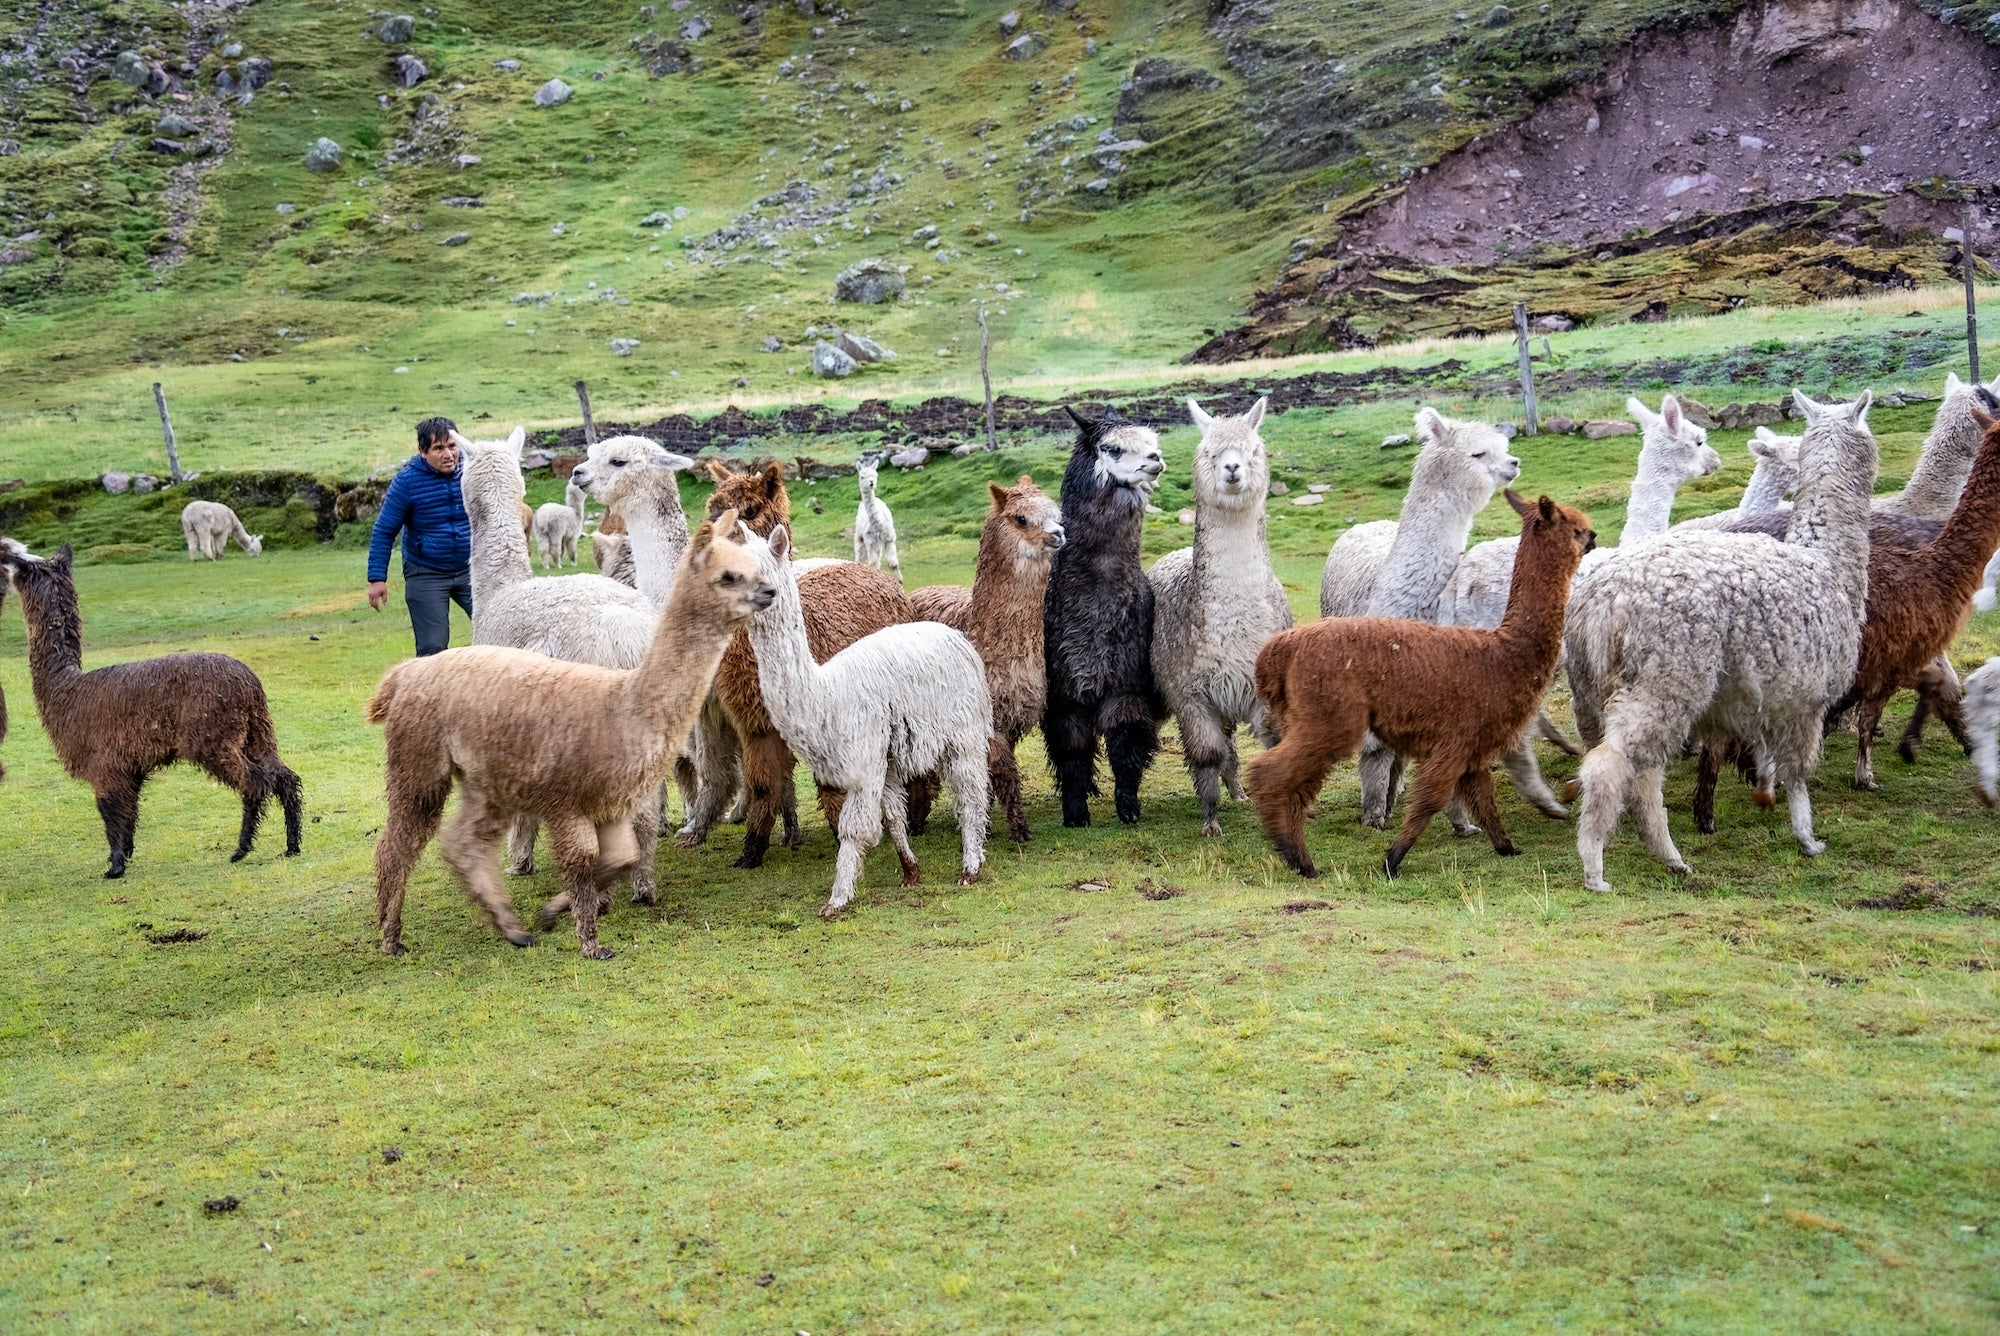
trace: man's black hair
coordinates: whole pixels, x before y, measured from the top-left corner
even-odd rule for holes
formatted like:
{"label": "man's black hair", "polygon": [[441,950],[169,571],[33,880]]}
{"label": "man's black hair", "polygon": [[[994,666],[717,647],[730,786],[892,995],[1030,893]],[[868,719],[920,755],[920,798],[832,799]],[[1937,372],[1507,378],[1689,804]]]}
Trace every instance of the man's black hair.
{"label": "man's black hair", "polygon": [[456,427],[450,419],[441,416],[427,419],[418,423],[416,428],[417,446],[420,453],[433,443],[447,440]]}

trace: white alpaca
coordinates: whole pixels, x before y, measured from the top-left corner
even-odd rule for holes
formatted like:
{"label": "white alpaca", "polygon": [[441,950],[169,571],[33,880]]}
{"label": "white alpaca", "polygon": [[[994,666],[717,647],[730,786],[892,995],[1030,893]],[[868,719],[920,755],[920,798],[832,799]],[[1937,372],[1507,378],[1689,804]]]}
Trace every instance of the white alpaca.
{"label": "white alpaca", "polygon": [[[1962,383],[1954,373],[1948,373],[1940,403],[1909,481],[1899,493],[1873,500],[1874,510],[1911,515],[1942,522],[1950,517],[1962,492],[1983,435],[1973,415],[1977,383]],[[1987,388],[2000,395],[2000,377],[1996,377]]]}
{"label": "white alpaca", "polygon": [[[462,496],[470,524],[474,644],[509,646],[564,660],[620,669],[637,668],[649,647],[657,616],[652,604],[638,591],[602,576],[534,577],[517,510],[526,487],[517,461],[526,434],[518,427],[506,441],[474,443],[457,436],[461,449]],[[653,895],[652,862],[657,835],[657,813],[642,812],[644,820],[637,828],[641,858],[633,873],[635,895]],[[523,815],[509,836],[510,872],[532,872],[536,819]]]}
{"label": "white alpaca", "polygon": [[921,875],[907,836],[907,781],[936,772],[950,790],[961,837],[961,885],[973,883],[981,870],[988,805],[987,756],[993,721],[983,662],[967,637],[937,622],[908,622],[866,635],[820,664],[810,653],[786,527],[780,525],[766,543],[744,532],[747,546],[762,548],[763,574],[778,591],[775,601],[748,624],[765,706],[786,743],[808,763],[819,786],[846,793],[838,821],[839,852],[832,894],[820,913],[831,918],[852,901],[867,849],[878,843],[885,824],[902,866],[904,885],[915,884]]}
{"label": "white alpaca", "polygon": [[1580,577],[1572,593],[1565,635],[1566,662],[1581,728],[1592,748],[1582,764],[1578,845],[1587,889],[1607,892],[1602,852],[1628,800],[1645,848],[1677,874],[1690,871],[1671,840],[1662,793],[1665,766],[1691,734],[1706,743],[1743,739],[1787,792],[1794,835],[1805,855],[1824,852],[1813,832],[1807,778],[1819,758],[1824,714],[1853,680],[1867,595],[1869,502],[1878,464],[1877,445],[1866,424],[1868,393],[1853,405],[1823,406],[1793,391],[1808,424],[1801,448],[1801,483],[1785,541],[1758,534],[1681,531],[1617,555]]}
{"label": "white alpaca", "polygon": [[877,566],[901,578],[894,521],[889,508],[876,494],[879,467],[873,459],[865,458],[856,465],[860,496],[855,525],[855,562]]}
{"label": "white alpaca", "polygon": [[224,504],[197,500],[186,504],[181,513],[181,524],[190,560],[220,558],[229,537],[234,536],[246,555],[254,557],[261,553],[261,535],[249,534],[233,510]]}
{"label": "white alpaca", "polygon": [[[1628,399],[1627,411],[1642,427],[1641,445],[1619,548],[1597,547],[1583,557],[1577,579],[1618,552],[1659,538],[1668,531],[1675,494],[1684,482],[1714,474],[1721,466],[1720,456],[1706,444],[1706,431],[1687,417],[1674,395],[1666,395],[1657,414],[1635,397]],[[1439,622],[1482,629],[1497,628],[1505,615],[1520,538],[1516,535],[1478,544],[1464,554],[1443,601]],[[1531,734],[1525,734],[1502,759],[1517,792],[1549,817],[1564,818],[1569,813],[1543,779],[1532,746],[1533,734],[1552,739],[1569,752],[1577,750],[1539,710]]]}
{"label": "white alpaca", "polygon": [[1162,556],[1147,574],[1155,594],[1155,624],[1152,659],[1155,678],[1178,722],[1184,758],[1202,805],[1202,834],[1221,836],[1217,813],[1224,786],[1234,800],[1243,801],[1235,742],[1236,727],[1247,722],[1261,739],[1272,742],[1255,689],[1255,663],[1265,640],[1293,624],[1288,600],[1271,567],[1263,505],[1269,483],[1268,460],[1258,429],[1268,406],[1262,397],[1241,417],[1212,418],[1190,397],[1190,416],[1203,433],[1192,469],[1196,511],[1194,545]]}
{"label": "white alpaca", "polygon": [[[1323,570],[1320,603],[1322,616],[1371,616],[1437,622],[1444,593],[1461,559],[1474,517],[1488,502],[1497,488],[1518,478],[1520,463],[1508,451],[1508,440],[1487,423],[1447,419],[1429,407],[1416,413],[1415,432],[1421,444],[1399,520],[1356,525],[1333,543]],[[1371,736],[1364,743],[1359,764],[1365,825],[1384,828],[1400,775],[1400,762]],[[1461,835],[1473,829],[1454,803],[1448,814]]]}
{"label": "white alpaca", "polygon": [[2000,802],[2000,656],[1995,656],[1964,680],[1963,709],[1967,730],[1973,741],[1973,753],[1979,794],[1988,807]]}
{"label": "white alpaca", "polygon": [[534,511],[533,529],[542,564],[545,569],[578,563],[577,547],[583,528],[585,505],[585,493],[572,478],[566,486],[565,503],[545,503]]}
{"label": "white alpaca", "polygon": [[1681,521],[1675,527],[1679,529],[1719,529],[1744,516],[1766,513],[1785,507],[1798,486],[1798,453],[1801,437],[1777,435],[1761,425],[1746,444],[1756,462],[1737,506],[1731,509]]}

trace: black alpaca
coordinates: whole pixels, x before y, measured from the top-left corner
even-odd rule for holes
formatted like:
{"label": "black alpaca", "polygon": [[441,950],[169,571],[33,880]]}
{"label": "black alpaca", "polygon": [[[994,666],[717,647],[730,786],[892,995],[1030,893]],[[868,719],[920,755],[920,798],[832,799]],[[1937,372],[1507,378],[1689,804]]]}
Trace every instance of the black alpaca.
{"label": "black alpaca", "polygon": [[1059,497],[1067,541],[1053,560],[1044,612],[1047,693],[1043,725],[1046,748],[1062,801],[1065,827],[1089,825],[1088,797],[1097,795],[1096,760],[1100,735],[1113,770],[1117,816],[1128,824],[1140,819],[1139,785],[1158,748],[1157,721],[1167,713],[1151,670],[1154,596],[1140,563],[1140,542],[1147,498],[1163,467],[1156,434],[1110,413],[1091,421],[1066,408],[1079,430]]}
{"label": "black alpaca", "polygon": [[300,778],[280,760],[265,694],[257,675],[236,659],[212,653],[183,653],[82,671],[80,614],[67,543],[50,559],[36,558],[18,543],[0,538],[0,566],[22,602],[35,704],[53,747],[70,776],[92,785],[111,851],[107,878],[121,877],[133,852],[140,791],[150,773],[177,760],[190,760],[242,795],[242,824],[233,862],[249,854],[267,801],[276,792],[285,813],[288,857],[299,852],[302,813]]}

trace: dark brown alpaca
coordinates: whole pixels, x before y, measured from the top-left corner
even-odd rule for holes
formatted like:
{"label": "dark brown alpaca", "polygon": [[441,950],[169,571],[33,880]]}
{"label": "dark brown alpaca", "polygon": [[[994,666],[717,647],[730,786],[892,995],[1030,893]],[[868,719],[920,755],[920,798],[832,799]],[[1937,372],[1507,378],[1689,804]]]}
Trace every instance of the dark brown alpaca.
{"label": "dark brown alpaca", "polygon": [[[763,703],[757,660],[746,635],[738,630],[725,653],[715,679],[715,694],[740,745],[742,781],[746,797],[744,845],[736,867],[761,867],[775,823],[783,816],[787,846],[799,843],[794,790],[795,755],[776,730]],[[821,663],[862,637],[890,625],[916,620],[909,600],[894,577],[876,568],[846,562],[808,572],[797,581],[813,659]],[[710,519],[733,507],[747,528],[762,537],[789,520],[789,502],[783,486],[782,466],[775,462],[758,471],[737,475],[711,461],[710,471],[717,484],[707,506]],[[818,799],[830,825],[838,826],[839,792],[822,790]],[[706,797],[729,782],[713,778],[719,758],[711,756],[701,787]],[[699,843],[708,828],[692,817],[682,844]],[[720,801],[706,802],[708,822],[719,816]]]}
{"label": "dark brown alpaca", "polygon": [[[1006,814],[1011,839],[1022,842],[1030,840],[1014,747],[1041,721],[1046,697],[1043,615],[1051,559],[1065,543],[1061,512],[1025,473],[1012,489],[989,482],[991,507],[982,532],[973,586],[942,585],[922,588],[909,595],[917,619],[938,621],[968,636],[983,660],[993,708],[994,733],[989,752],[990,790]],[[911,825],[921,828],[938,791],[934,776],[910,784]]]}
{"label": "dark brown alpaca", "polygon": [[1515,743],[1538,711],[1561,656],[1563,621],[1572,575],[1595,539],[1588,516],[1543,497],[1531,504],[1509,489],[1505,496],[1524,521],[1506,612],[1498,629],[1478,630],[1383,618],[1331,618],[1281,633],[1267,642],[1256,661],[1256,688],[1283,740],[1248,766],[1248,786],[1278,853],[1303,876],[1318,876],[1303,840],[1307,812],[1333,765],[1356,754],[1370,730],[1391,749],[1419,763],[1405,822],[1384,863],[1391,879],[1432,817],[1457,795],[1484,826],[1497,854],[1517,854],[1501,823],[1489,767]]}
{"label": "dark brown alpaca", "polygon": [[300,852],[301,788],[299,779],[280,759],[264,691],[256,674],[236,659],[212,653],[181,653],[86,671],[81,668],[81,623],[68,543],[49,559],[35,558],[13,540],[0,539],[0,563],[22,603],[35,701],[50,742],[69,775],[93,786],[111,852],[106,878],[122,877],[133,851],[140,790],[151,773],[180,759],[194,763],[242,795],[242,824],[233,862],[249,854],[268,798],[276,792],[285,812],[288,857]]}

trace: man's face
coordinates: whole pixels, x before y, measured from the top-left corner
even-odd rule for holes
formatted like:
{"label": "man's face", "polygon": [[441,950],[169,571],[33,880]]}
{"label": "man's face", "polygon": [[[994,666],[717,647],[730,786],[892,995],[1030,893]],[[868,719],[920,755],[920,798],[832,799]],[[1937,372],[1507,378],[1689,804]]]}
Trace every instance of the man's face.
{"label": "man's face", "polygon": [[432,441],[422,450],[422,455],[429,466],[439,473],[448,475],[456,472],[459,462],[459,452],[456,444],[448,437],[442,440]]}

